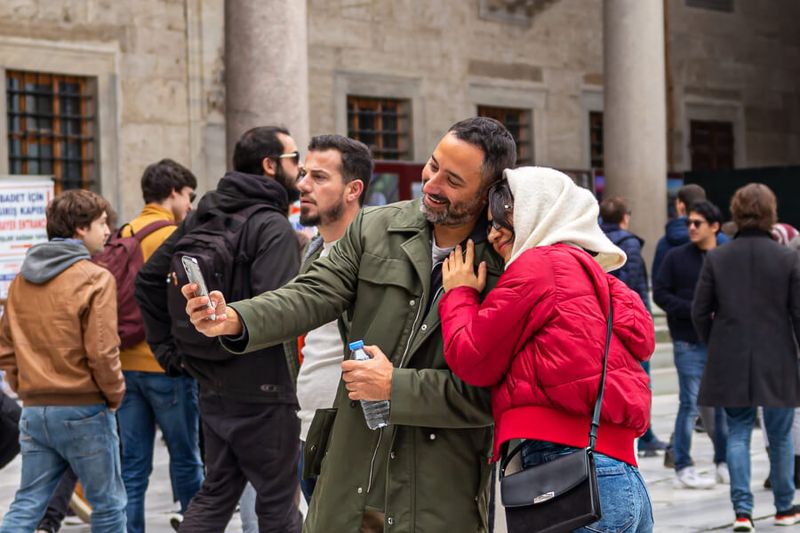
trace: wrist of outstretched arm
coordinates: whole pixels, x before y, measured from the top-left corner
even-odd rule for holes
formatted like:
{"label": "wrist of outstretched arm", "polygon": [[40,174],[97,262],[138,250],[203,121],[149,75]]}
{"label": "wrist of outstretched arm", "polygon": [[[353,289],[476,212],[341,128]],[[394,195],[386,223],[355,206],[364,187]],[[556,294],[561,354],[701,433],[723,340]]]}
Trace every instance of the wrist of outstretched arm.
{"label": "wrist of outstretched arm", "polygon": [[225,335],[236,337],[241,336],[244,332],[244,326],[239,314],[234,308],[228,305],[226,311]]}

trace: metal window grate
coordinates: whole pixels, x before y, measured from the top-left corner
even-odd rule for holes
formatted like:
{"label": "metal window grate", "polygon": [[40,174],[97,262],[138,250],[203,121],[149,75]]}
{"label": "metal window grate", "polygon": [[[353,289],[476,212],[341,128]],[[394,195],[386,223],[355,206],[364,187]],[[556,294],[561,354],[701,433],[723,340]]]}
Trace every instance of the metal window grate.
{"label": "metal window grate", "polygon": [[348,136],[360,141],[369,146],[375,159],[394,160],[409,160],[411,155],[410,130],[411,118],[410,101],[398,99],[376,98],[353,96],[348,96],[347,100],[348,122]]}
{"label": "metal window grate", "polygon": [[96,155],[95,126],[95,99],[92,78],[21,71],[6,71],[6,84],[9,155],[10,170],[12,174],[53,174],[56,179],[55,187],[57,195],[62,189],[79,188],[89,188],[95,183]]}
{"label": "metal window grate", "polygon": [[604,168],[604,150],[603,127],[603,112],[596,112],[594,111],[589,113],[589,132],[590,164],[592,168]]}
{"label": "metal window grate", "polygon": [[478,116],[493,118],[502,123],[509,131],[515,140],[517,149],[517,165],[520,166],[533,164],[531,135],[532,131],[531,125],[531,114],[530,110],[479,105],[477,112]]}

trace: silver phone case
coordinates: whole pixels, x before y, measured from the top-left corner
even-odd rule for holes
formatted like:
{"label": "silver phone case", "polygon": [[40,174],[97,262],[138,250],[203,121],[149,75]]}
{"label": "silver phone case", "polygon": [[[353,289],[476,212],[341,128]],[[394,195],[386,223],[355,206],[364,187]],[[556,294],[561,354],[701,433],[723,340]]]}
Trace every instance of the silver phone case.
{"label": "silver phone case", "polygon": [[[198,285],[199,289],[196,294],[196,296],[204,296],[208,297],[209,293],[202,273],[199,268],[199,264],[195,258],[188,256],[183,256],[181,260],[188,279],[190,283],[194,283]],[[216,320],[216,315],[214,314],[208,316],[211,321]],[[209,298],[208,307],[212,309],[214,308]]]}

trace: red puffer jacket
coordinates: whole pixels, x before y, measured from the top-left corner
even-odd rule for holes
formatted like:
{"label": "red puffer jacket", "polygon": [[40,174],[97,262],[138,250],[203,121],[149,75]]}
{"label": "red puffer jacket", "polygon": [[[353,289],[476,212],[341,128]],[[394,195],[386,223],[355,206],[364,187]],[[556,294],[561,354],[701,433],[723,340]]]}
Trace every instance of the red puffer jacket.
{"label": "red puffer jacket", "polygon": [[613,295],[613,331],[608,360],[608,370],[596,451],[636,466],[633,440],[644,432],[649,424],[650,396],[647,376],[639,364],[649,358],[655,347],[653,323],[639,296],[614,277],[604,272],[588,253],[570,245],[558,244],[528,250],[511,264],[482,304],[475,289],[461,287],[447,291],[439,305],[446,360],[452,371],[470,385],[492,387],[492,407],[496,426],[494,460],[498,460],[500,444],[511,439],[534,439],[578,447],[586,447],[592,413],[600,382],[607,327],[609,286]]}

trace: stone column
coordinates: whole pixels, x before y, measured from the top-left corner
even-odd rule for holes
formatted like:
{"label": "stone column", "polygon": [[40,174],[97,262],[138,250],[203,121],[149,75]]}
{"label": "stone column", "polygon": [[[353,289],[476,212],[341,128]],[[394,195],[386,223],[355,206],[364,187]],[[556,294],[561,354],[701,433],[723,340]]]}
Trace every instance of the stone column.
{"label": "stone column", "polygon": [[241,134],[252,127],[268,125],[284,125],[289,129],[301,152],[305,151],[309,138],[308,55],[307,38],[307,11],[306,0],[227,0],[225,4],[225,60],[227,161],[230,166],[234,146]]}
{"label": "stone column", "polygon": [[663,235],[667,208],[666,179],[666,121],[664,11],[662,0],[604,0],[603,16],[604,28],[604,144],[605,196],[623,195],[629,202],[632,212],[632,231],[647,241],[643,251],[647,265],[651,265],[657,241]]}

